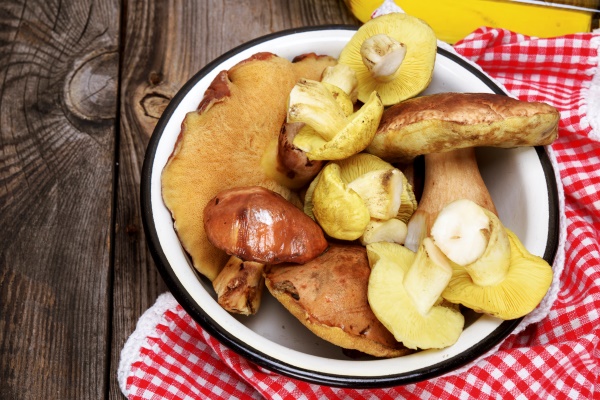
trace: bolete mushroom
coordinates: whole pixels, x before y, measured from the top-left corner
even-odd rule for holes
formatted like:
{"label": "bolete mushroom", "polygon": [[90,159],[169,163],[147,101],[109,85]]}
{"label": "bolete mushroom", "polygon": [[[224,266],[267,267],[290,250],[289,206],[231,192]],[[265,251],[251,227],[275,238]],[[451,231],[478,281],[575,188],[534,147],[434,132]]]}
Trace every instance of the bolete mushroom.
{"label": "bolete mushroom", "polygon": [[209,241],[216,247],[245,261],[253,261],[265,264],[274,264],[284,262],[304,263],[314,258],[323,252],[328,245],[321,228],[301,210],[273,191],[257,186],[239,187],[222,191],[209,201],[204,210],[204,227]]}
{"label": "bolete mushroom", "polygon": [[220,191],[231,187],[259,185],[278,192],[291,201],[300,202],[296,194],[267,175],[261,165],[261,159],[266,148],[273,138],[277,138],[287,113],[287,96],[299,78],[320,79],[323,69],[336,63],[334,58],[309,55],[294,63],[270,53],[258,53],[217,75],[206,91],[197,111],[187,113],[181,127],[181,132],[161,177],[162,197],[174,220],[174,226],[182,245],[191,258],[194,267],[210,280],[214,280],[229,258],[224,252],[214,247],[207,239],[203,226],[203,210],[206,203]]}
{"label": "bolete mushroom", "polygon": [[558,130],[559,112],[553,107],[545,103],[520,101],[503,95],[484,93],[440,93],[415,98],[405,101],[386,109],[376,134],[367,151],[388,161],[409,162],[419,155],[449,151],[461,148],[484,146],[507,148],[519,146],[529,146],[548,145],[557,138]]}
{"label": "bolete mushroom", "polygon": [[367,288],[370,271],[365,248],[358,245],[347,245],[331,244],[326,252],[304,265],[281,264],[267,267],[265,271],[266,285],[272,295],[304,325],[319,337],[345,349],[352,349],[377,357],[398,357],[412,352],[395,340],[393,336],[376,318],[367,301]]}
{"label": "bolete mushroom", "polygon": [[379,94],[384,105],[391,105],[415,96],[425,89],[429,84],[432,78],[437,48],[437,41],[434,31],[423,21],[413,16],[402,13],[392,13],[374,18],[362,25],[343,49],[338,60],[338,63],[347,65],[355,71],[358,79],[358,99],[365,103],[374,90]]}
{"label": "bolete mushroom", "polygon": [[348,109],[341,106],[324,82],[302,79],[294,87],[289,95],[287,122],[303,122],[312,129],[301,130],[293,141],[294,145],[306,152],[309,160],[339,160],[361,152],[369,145],[378,127],[383,110],[383,105],[377,93],[372,92],[361,109],[347,116]]}
{"label": "bolete mushroom", "polygon": [[531,312],[541,301],[551,285],[553,272],[549,264],[542,258],[528,252],[515,234],[504,227],[496,215],[467,200],[459,200],[448,205],[439,214],[432,228],[433,240],[454,263],[452,277],[441,294],[443,298],[453,303],[461,304],[476,311],[507,320],[519,318]]}
{"label": "bolete mushroom", "polygon": [[396,243],[380,242],[367,245],[368,258],[372,269],[368,286],[368,299],[372,310],[377,317],[393,334],[396,339],[411,349],[437,349],[447,347],[455,343],[462,332],[464,324],[464,317],[456,307],[440,300],[440,296],[452,276],[452,268],[448,259],[436,246],[431,239],[425,238],[416,254],[403,246]]}
{"label": "bolete mushroom", "polygon": [[460,199],[469,199],[492,212],[497,213],[494,203],[479,170],[474,148],[465,148],[442,153],[433,153],[424,155],[425,169],[425,174],[422,194],[415,211],[408,222],[408,230],[405,244],[409,249],[416,251],[422,239],[429,236],[430,230],[438,214],[447,204]]}

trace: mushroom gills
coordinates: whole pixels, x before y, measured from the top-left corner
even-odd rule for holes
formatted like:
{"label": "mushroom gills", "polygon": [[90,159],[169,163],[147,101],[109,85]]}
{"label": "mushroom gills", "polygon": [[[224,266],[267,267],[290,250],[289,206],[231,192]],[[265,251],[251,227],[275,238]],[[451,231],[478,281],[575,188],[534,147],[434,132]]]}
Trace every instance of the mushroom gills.
{"label": "mushroom gills", "polygon": [[485,250],[479,258],[471,263],[464,266],[452,263],[453,273],[447,286],[442,293],[442,297],[450,302],[463,305],[473,310],[507,320],[523,317],[534,309],[541,301],[546,294],[552,282],[553,273],[549,264],[542,258],[529,253],[514,233],[503,226],[498,218],[488,210],[484,210],[490,221],[490,237]]}
{"label": "mushroom gills", "polygon": [[[367,252],[371,268],[368,290],[368,299],[372,309],[379,320],[394,334],[395,338],[409,348],[418,349],[445,348],[455,343],[462,332],[464,324],[464,318],[457,308],[440,301],[437,292],[447,278],[445,274],[437,274],[438,266],[424,265],[416,257],[426,260],[427,254],[425,246],[420,247],[419,256],[403,246],[395,243],[380,242],[367,245]],[[419,287],[412,288],[410,295],[404,288],[412,283],[420,286],[430,277],[440,281],[430,289]],[[412,297],[419,296],[419,291],[424,292],[424,299],[414,303]],[[408,275],[409,284],[405,284]],[[435,299],[431,307],[431,299]],[[409,271],[417,267],[414,272]]]}
{"label": "mushroom gills", "polygon": [[431,81],[437,52],[437,39],[434,32],[428,24],[418,18],[404,13],[389,13],[372,19],[362,25],[343,49],[337,63],[347,65],[355,71],[358,81],[358,99],[365,103],[372,92],[377,91],[384,105],[389,106],[403,101],[417,95],[427,87]]}

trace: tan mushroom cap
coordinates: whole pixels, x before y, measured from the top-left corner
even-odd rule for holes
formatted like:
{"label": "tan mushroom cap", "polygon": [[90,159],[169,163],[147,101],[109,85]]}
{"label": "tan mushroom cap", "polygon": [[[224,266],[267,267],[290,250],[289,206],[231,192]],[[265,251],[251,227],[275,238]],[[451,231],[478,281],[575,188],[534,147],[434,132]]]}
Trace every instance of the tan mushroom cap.
{"label": "tan mushroom cap", "polygon": [[553,275],[551,267],[543,258],[533,255],[527,251],[516,235],[506,228],[510,244],[510,265],[505,279],[496,285],[482,286],[476,285],[465,269],[466,268],[453,264],[453,275],[447,287],[442,294],[445,299],[453,303],[461,304],[476,311],[494,316],[502,319],[509,320],[522,317],[534,310],[546,294],[551,284]]}
{"label": "tan mushroom cap", "polygon": [[395,340],[393,336],[377,319],[369,306],[367,299],[367,287],[370,271],[365,248],[361,246],[331,244],[327,252],[310,262],[303,265],[294,265],[282,264],[274,266],[268,266],[265,274],[267,288],[300,322],[319,337],[345,349],[353,349],[378,357],[398,357],[411,352]]}
{"label": "tan mushroom cap", "polygon": [[[377,91],[384,105],[391,105],[415,96],[425,89],[431,82],[437,50],[437,41],[434,31],[423,21],[413,16],[402,13],[393,13],[377,17],[362,25],[342,51],[338,61],[351,67],[356,73],[358,81],[358,99],[365,102],[373,91]],[[400,67],[392,80],[385,82],[380,82],[372,78],[371,72],[363,62],[361,54],[361,46],[365,40],[379,34],[385,34],[406,46],[406,54]]]}
{"label": "tan mushroom cap", "polygon": [[203,226],[203,210],[208,201],[220,191],[229,188],[239,186],[260,185],[276,191],[291,200],[299,201],[294,193],[265,174],[261,167],[261,160],[265,150],[272,139],[276,139],[286,116],[286,103],[289,92],[299,78],[319,79],[324,68],[337,62],[332,58],[309,55],[295,63],[268,53],[259,53],[220,73],[207,90],[199,110],[188,113],[182,124],[182,129],[172,154],[162,173],[161,183],[163,200],[173,216],[175,228],[183,247],[191,257],[194,267],[212,281],[228,260],[227,254],[213,246],[207,239]]}

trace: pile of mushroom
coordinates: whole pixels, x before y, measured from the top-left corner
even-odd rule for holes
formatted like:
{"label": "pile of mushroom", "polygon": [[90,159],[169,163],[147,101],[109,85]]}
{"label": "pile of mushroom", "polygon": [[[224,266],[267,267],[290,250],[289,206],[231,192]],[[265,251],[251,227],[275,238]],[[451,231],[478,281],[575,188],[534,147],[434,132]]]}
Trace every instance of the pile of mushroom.
{"label": "pile of mushroom", "polygon": [[[221,305],[232,312],[249,315],[257,312],[265,274],[272,294],[319,337],[378,356],[390,357],[406,353],[406,349],[444,348],[457,342],[465,323],[459,305],[504,319],[517,319],[532,311],[545,295],[552,281],[552,269],[545,260],[529,253],[513,232],[503,226],[478,168],[474,147],[483,146],[507,147],[548,145],[557,138],[558,110],[544,103],[523,102],[501,95],[478,93],[444,93],[417,97],[431,81],[436,52],[436,37],[426,23],[406,14],[391,14],[373,19],[362,26],[342,52],[336,66],[325,69],[321,81],[300,78],[288,97],[286,121],[277,140],[268,145],[261,163],[266,175],[300,194],[304,204],[296,206],[271,191],[258,187],[237,188],[219,193],[204,209],[204,224],[209,241],[232,257],[213,284]],[[367,261],[371,272],[366,275],[347,273],[354,287],[366,287],[365,298],[360,298],[338,285],[337,301],[371,307],[356,320],[370,321],[371,311],[397,342],[384,335],[375,341],[349,331],[339,332],[343,323],[328,324],[316,310],[315,299],[327,292],[319,284],[326,285],[343,270],[362,267]],[[418,156],[424,157],[425,171],[422,195],[417,200],[408,171]]]}

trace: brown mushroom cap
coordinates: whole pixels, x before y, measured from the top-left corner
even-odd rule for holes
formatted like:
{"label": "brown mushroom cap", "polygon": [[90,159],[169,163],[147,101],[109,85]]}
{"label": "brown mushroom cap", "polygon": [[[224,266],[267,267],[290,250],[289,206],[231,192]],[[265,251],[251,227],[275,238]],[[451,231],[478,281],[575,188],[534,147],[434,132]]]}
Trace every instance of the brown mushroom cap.
{"label": "brown mushroom cap", "polygon": [[455,93],[449,92],[422,96],[401,102],[389,108],[384,112],[377,132],[367,151],[389,161],[409,162],[419,155],[450,151],[462,148],[485,146],[508,148],[520,146],[534,146],[551,144],[558,137],[558,124],[560,115],[556,108],[545,103],[520,101],[500,94],[480,93]]}
{"label": "brown mushroom cap", "polygon": [[218,75],[207,90],[198,111],[188,113],[183,121],[180,135],[161,177],[162,197],[174,220],[175,229],[183,247],[190,256],[196,269],[211,280],[216,277],[227,261],[228,255],[208,243],[203,226],[203,208],[209,200],[222,190],[233,187],[259,185],[276,191],[292,201],[299,200],[295,194],[265,174],[261,167],[261,160],[269,143],[277,137],[286,116],[286,103],[289,92],[299,78],[319,79],[324,68],[335,63],[335,58],[305,55],[302,60],[292,63],[285,59],[272,54],[258,53]]}
{"label": "brown mushroom cap", "polygon": [[309,217],[279,194],[259,186],[233,188],[222,191],[209,202],[204,210],[204,227],[209,241],[216,247],[231,255],[235,255],[246,261],[252,261],[268,264],[275,264],[283,262],[304,263],[318,256],[327,248],[328,244],[320,227]]}
{"label": "brown mushroom cap", "polygon": [[345,245],[331,244],[330,248],[324,253],[310,262],[300,266],[285,264],[267,267],[265,272],[267,288],[298,320],[319,337],[345,349],[353,349],[378,357],[397,357],[411,352],[396,341],[391,333],[380,323],[371,310],[367,298],[367,288],[370,271],[365,248],[357,245]]}

